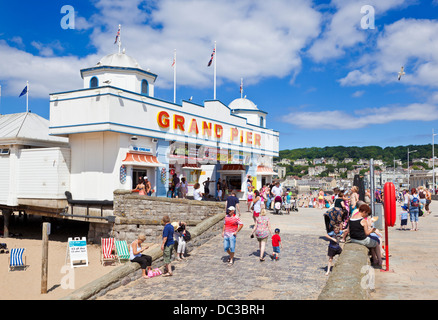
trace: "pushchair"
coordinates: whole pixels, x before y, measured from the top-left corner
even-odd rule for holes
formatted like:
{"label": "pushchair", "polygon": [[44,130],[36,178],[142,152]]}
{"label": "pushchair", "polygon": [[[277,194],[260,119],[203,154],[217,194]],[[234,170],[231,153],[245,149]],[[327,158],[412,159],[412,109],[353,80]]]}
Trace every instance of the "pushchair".
{"label": "pushchair", "polygon": [[274,199],[274,214],[282,214],[281,207],[282,209],[282,197],[280,196],[276,196]]}
{"label": "pushchair", "polygon": [[294,199],[291,201],[291,211],[299,212],[298,211],[298,204],[297,206],[298,201]]}

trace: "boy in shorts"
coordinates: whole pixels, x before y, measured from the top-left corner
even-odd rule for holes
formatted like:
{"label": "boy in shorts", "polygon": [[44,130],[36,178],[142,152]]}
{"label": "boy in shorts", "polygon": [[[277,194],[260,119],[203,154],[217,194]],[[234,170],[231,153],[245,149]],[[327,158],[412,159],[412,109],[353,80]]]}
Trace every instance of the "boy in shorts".
{"label": "boy in shorts", "polygon": [[326,238],[330,240],[330,242],[328,248],[328,259],[329,257],[326,275],[329,275],[333,262],[334,255],[335,256],[341,254],[342,250],[342,249],[339,244],[340,238],[343,232],[339,224],[338,224],[334,226],[333,231],[329,232],[326,236]]}
{"label": "boy in shorts", "polygon": [[276,228],[274,232],[276,233],[272,236],[273,255],[272,257],[274,261],[279,259],[280,249],[282,246],[281,238],[279,234],[280,234],[280,229],[278,228]]}

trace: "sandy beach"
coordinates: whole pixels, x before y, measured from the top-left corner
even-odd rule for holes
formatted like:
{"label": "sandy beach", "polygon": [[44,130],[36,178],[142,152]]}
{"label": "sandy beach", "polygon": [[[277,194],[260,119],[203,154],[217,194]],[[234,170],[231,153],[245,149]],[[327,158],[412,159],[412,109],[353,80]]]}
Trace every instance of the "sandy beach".
{"label": "sandy beach", "polygon": [[[66,258],[68,237],[81,237],[87,235],[87,223],[68,223],[52,224],[52,232],[49,237],[48,276],[47,294],[41,294],[42,242],[42,221],[40,217],[30,216],[26,224],[20,221],[11,224],[10,231],[15,236],[8,238],[0,237],[0,243],[7,243],[8,249],[15,248],[25,248],[24,254],[28,267],[25,271],[17,270],[8,272],[8,262],[9,254],[0,254],[0,300],[55,300],[63,297],[86,284],[106,274],[118,266],[116,265],[103,266],[100,262],[100,244],[88,244],[87,248],[89,264],[85,267],[74,267],[74,281],[66,281],[73,278],[73,274],[64,267]],[[0,214],[0,227],[3,227],[2,218]]]}

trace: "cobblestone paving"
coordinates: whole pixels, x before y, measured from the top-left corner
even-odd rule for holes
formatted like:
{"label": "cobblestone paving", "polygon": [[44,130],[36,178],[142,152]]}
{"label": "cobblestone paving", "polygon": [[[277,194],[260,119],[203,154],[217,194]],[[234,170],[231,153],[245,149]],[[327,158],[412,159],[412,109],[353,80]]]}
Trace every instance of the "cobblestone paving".
{"label": "cobblestone paving", "polygon": [[[297,300],[316,299],[326,282],[325,270],[327,261],[327,242],[320,237],[325,233],[314,234],[294,234],[289,227],[285,228],[288,233],[281,233],[283,245],[279,261],[272,261],[268,255],[272,254],[272,246],[269,240],[267,246],[267,254],[263,263],[259,261],[258,241],[250,238],[251,230],[247,218],[245,227],[238,235],[234,265],[230,266],[225,262],[228,256],[223,250],[223,238],[219,235],[213,238],[202,246],[193,250],[187,260],[173,263],[174,271],[172,277],[157,277],[150,279],[139,279],[108,293],[100,299],[158,300],[162,299],[183,300],[238,300],[261,299]],[[295,225],[300,221],[290,215],[273,218],[293,221]],[[321,212],[315,212],[314,219],[323,227]]]}

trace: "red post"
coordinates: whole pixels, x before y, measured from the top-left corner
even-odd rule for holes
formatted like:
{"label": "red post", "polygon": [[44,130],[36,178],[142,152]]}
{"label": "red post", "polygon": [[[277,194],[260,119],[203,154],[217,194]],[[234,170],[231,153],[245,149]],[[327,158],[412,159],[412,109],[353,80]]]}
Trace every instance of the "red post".
{"label": "red post", "polygon": [[383,271],[389,271],[389,245],[388,226],[393,227],[396,221],[396,200],[395,187],[393,183],[387,182],[384,186],[384,205],[385,227],[385,243],[386,265],[386,270],[380,270]]}

